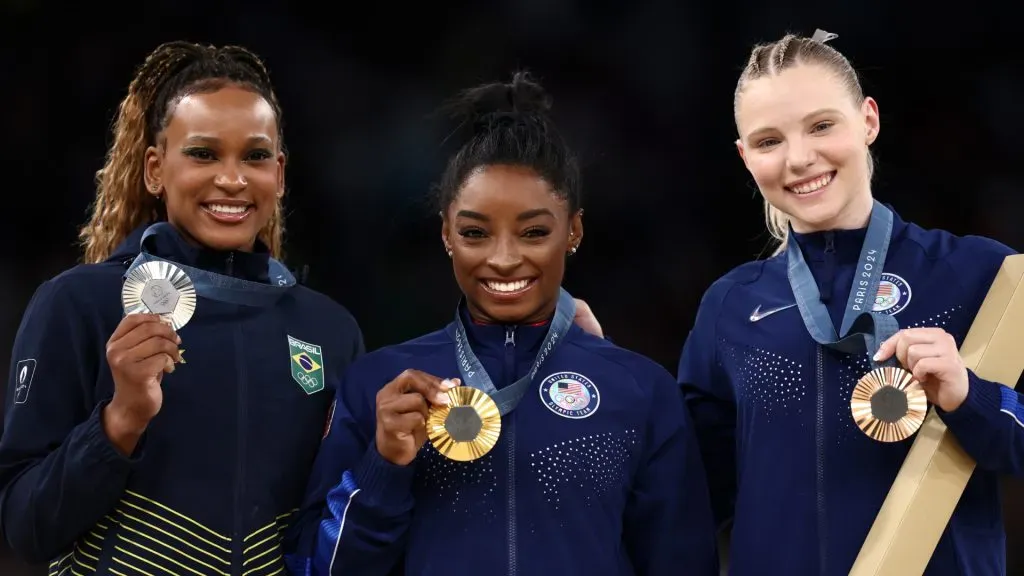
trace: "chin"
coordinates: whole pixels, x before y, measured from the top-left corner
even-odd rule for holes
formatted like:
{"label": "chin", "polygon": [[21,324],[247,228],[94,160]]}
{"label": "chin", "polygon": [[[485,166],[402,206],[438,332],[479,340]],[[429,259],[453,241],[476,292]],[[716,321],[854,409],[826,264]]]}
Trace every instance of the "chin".
{"label": "chin", "polygon": [[803,205],[792,206],[786,211],[794,221],[808,228],[802,232],[809,232],[820,231],[835,227],[836,222],[841,212],[840,206],[833,206],[834,202],[825,201],[811,206]]}
{"label": "chin", "polygon": [[479,314],[483,316],[482,320],[500,324],[520,324],[542,320],[541,313],[544,307],[542,302],[535,298],[520,298],[513,300],[503,300],[495,298],[484,290],[474,292],[471,302]]}
{"label": "chin", "polygon": [[205,231],[195,236],[196,240],[204,246],[212,250],[219,251],[251,251],[254,243],[255,234],[241,233],[236,232],[226,233],[219,231]]}
{"label": "chin", "polygon": [[485,302],[477,301],[477,308],[483,314],[486,321],[502,324],[519,324],[525,321],[534,313],[535,307],[522,304],[498,304],[490,302]]}

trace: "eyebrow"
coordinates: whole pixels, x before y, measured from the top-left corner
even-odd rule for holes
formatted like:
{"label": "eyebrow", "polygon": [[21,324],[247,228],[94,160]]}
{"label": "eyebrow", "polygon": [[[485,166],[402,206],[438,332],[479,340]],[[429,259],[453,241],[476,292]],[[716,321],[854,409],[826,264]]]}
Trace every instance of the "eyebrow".
{"label": "eyebrow", "polygon": [[[805,121],[810,118],[817,116],[828,114],[843,116],[842,112],[834,108],[821,108],[810,113],[804,116],[802,120]],[[770,132],[774,130],[774,128],[769,126],[761,127],[749,133],[745,139],[750,140],[764,133]]]}
{"label": "eyebrow", "polygon": [[[203,144],[214,145],[218,144],[222,141],[215,136],[203,135],[199,134],[188,137],[185,141],[188,144]],[[264,135],[254,135],[247,138],[247,143],[250,145],[262,144],[263,145],[271,146],[273,142],[270,138]]]}
{"label": "eyebrow", "polygon": [[[545,215],[554,217],[554,214],[549,210],[545,208],[540,208],[526,211],[521,213],[516,217],[517,221],[525,221],[536,217]],[[462,217],[486,222],[491,220],[489,217],[481,213],[469,210],[461,210],[455,215],[458,217]]]}

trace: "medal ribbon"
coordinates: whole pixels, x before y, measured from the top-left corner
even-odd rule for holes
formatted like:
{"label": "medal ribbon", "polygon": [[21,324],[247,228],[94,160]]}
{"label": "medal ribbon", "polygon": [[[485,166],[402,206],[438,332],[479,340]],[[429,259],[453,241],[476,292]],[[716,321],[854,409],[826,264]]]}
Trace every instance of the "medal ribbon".
{"label": "medal ribbon", "polygon": [[[791,239],[787,244],[788,277],[798,307],[808,332],[815,341],[824,346],[849,354],[867,353],[869,358],[874,355],[880,345],[899,330],[898,320],[889,315],[872,311],[888,250],[893,223],[893,213],[876,200],[874,204],[849,295],[840,332],[836,331],[826,306],[821,300],[817,285],[796,241]],[[882,363],[872,361],[872,365],[897,365],[894,357]]]}
{"label": "medal ribbon", "polygon": [[511,385],[498,390],[470,346],[460,314],[456,310],[454,339],[456,344],[456,357],[463,383],[486,393],[497,405],[502,416],[512,412],[521,400],[540,367],[560,343],[571,326],[575,315],[575,301],[567,291],[561,288],[554,316],[537,355],[529,372]]}
{"label": "medal ribbon", "polygon": [[297,283],[289,270],[280,262],[273,258],[269,259],[269,271],[270,285],[216,273],[186,265],[156,256],[149,252],[151,239],[158,234],[170,232],[177,233],[171,224],[164,222],[159,222],[147,228],[143,234],[140,244],[140,253],[134,260],[125,274],[124,279],[137,267],[147,262],[156,261],[168,262],[181,269],[191,280],[198,295],[211,300],[255,307],[270,305]]}

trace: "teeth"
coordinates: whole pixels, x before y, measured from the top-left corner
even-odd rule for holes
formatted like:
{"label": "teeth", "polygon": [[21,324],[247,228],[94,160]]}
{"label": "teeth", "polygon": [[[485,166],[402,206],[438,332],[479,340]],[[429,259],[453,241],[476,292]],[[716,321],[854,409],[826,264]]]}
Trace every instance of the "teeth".
{"label": "teeth", "polygon": [[833,177],[833,173],[828,173],[817,178],[809,182],[806,182],[797,186],[791,186],[790,190],[798,194],[807,194],[818,190],[829,184]]}
{"label": "teeth", "polygon": [[527,279],[514,282],[503,282],[487,281],[486,286],[491,290],[497,292],[505,292],[509,293],[518,291],[523,289],[530,283]]}
{"label": "teeth", "polygon": [[209,204],[205,206],[211,211],[214,212],[230,214],[239,214],[245,212],[249,208],[245,206],[227,205],[213,204]]}

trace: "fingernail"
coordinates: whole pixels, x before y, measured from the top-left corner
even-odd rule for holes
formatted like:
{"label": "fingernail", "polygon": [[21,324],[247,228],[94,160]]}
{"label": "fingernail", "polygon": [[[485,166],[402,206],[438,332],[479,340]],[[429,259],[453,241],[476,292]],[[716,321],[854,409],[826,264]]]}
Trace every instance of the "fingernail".
{"label": "fingernail", "polygon": [[435,404],[446,405],[450,404],[450,399],[447,394],[438,394],[436,397],[434,402]]}
{"label": "fingernail", "polygon": [[872,357],[873,361],[879,361],[881,358],[881,354],[880,352],[876,352],[874,356]]}
{"label": "fingernail", "polygon": [[177,344],[181,344],[182,341],[180,337],[176,333],[176,342]]}
{"label": "fingernail", "polygon": [[456,382],[450,379],[445,379],[440,382],[442,389],[448,390],[457,386]]}

